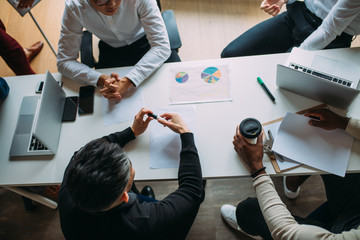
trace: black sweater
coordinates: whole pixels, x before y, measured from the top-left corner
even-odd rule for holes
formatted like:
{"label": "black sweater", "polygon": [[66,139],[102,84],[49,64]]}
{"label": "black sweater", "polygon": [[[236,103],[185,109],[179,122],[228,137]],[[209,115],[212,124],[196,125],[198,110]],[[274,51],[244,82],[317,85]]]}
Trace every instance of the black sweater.
{"label": "black sweater", "polygon": [[[169,195],[162,201],[149,203],[147,202],[140,203],[134,193],[129,193],[129,201],[107,211],[99,213],[90,213],[82,211],[74,204],[68,191],[66,185],[66,179],[64,178],[59,194],[59,208],[61,227],[66,239],[185,239],[186,236],[197,214],[200,205],[203,199],[203,192],[201,166],[195,145],[194,138],[192,133],[180,134],[182,145],[178,175],[179,188],[174,192]],[[104,137],[107,141],[117,143],[122,147],[127,143],[135,138],[131,128]]]}

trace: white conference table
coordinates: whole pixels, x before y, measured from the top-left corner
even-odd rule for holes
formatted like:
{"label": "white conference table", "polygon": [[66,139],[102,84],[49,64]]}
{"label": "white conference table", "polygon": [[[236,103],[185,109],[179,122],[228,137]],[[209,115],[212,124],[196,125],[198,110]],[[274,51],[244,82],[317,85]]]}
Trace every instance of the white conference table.
{"label": "white conference table", "polygon": [[[264,123],[282,117],[288,112],[296,112],[320,104],[318,101],[309,99],[278,88],[275,83],[276,73],[276,64],[285,62],[289,54],[274,54],[257,56],[196,61],[165,64],[140,86],[143,94],[145,107],[152,109],[169,108],[169,89],[168,84],[173,78],[168,70],[176,66],[188,67],[216,65],[220,63],[230,63],[230,73],[232,102],[225,102],[194,104],[196,111],[196,131],[195,138],[202,166],[203,178],[245,177],[251,175],[247,169],[234,151],[232,141],[236,126],[245,118],[253,117]],[[10,187],[23,186],[49,185],[61,183],[64,171],[70,159],[74,152],[91,140],[124,129],[132,124],[132,121],[104,127],[102,111],[101,96],[97,88],[94,103],[94,113],[90,115],[78,116],[75,122],[63,123],[58,150],[55,156],[13,161],[9,159],[9,152],[22,97],[26,95],[33,95],[37,83],[45,78],[44,74],[5,78],[10,87],[10,94],[0,106],[0,186]],[[149,169],[150,153],[150,133],[147,131],[125,147],[136,171],[135,180],[161,180],[177,178],[178,168],[158,169]],[[359,64],[360,70],[360,48],[319,51],[319,54],[345,59]],[[347,172],[360,172],[360,141],[354,141]],[[55,78],[64,82],[63,88],[69,97],[77,95],[80,85],[56,73]],[[323,173],[307,167],[300,167],[283,173],[284,175],[317,174]],[[359,95],[348,109],[348,116],[360,119],[360,97]],[[276,105],[271,101],[256,80],[259,75],[276,98]],[[281,175],[276,174],[266,154],[264,164],[268,173],[272,175]],[[100,70],[105,73],[117,72],[117,68]]]}

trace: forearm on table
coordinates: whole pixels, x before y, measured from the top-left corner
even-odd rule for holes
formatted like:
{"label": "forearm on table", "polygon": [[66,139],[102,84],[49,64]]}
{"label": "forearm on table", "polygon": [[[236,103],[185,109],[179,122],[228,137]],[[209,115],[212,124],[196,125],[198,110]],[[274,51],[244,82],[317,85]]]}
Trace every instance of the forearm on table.
{"label": "forearm on table", "polygon": [[169,58],[170,54],[170,49],[169,52],[163,49],[159,51],[155,48],[151,48],[143,57],[134,67],[129,73],[124,76],[131,80],[137,87],[140,84],[153,73]]}
{"label": "forearm on table", "polygon": [[102,74],[98,72],[75,60],[58,60],[57,64],[58,68],[58,71],[63,75],[70,79],[74,80],[78,82],[90,85],[97,86],[97,84],[98,80],[101,75]]}
{"label": "forearm on table", "polygon": [[129,127],[125,129],[125,130],[114,133],[111,134],[103,137],[106,141],[113,143],[117,143],[122,147],[124,147],[130,141],[135,139],[135,136],[133,132],[130,127]]}

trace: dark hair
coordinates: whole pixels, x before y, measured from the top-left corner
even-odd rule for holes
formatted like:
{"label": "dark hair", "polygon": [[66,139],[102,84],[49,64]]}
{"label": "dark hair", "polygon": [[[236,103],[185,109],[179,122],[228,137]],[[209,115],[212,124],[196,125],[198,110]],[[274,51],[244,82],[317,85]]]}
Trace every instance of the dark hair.
{"label": "dark hair", "polygon": [[124,191],[129,180],[130,174],[131,163],[126,154],[118,144],[108,142],[104,139],[97,139],[90,142],[77,152],[74,155],[66,171],[65,175],[67,188],[74,202],[81,209],[90,212],[95,212],[103,210],[107,208],[119,198]]}

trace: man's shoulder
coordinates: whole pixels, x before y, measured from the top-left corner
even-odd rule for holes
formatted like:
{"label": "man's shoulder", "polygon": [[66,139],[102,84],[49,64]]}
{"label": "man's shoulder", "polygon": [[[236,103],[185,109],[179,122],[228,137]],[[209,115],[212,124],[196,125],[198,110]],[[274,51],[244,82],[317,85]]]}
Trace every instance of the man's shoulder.
{"label": "man's shoulder", "polygon": [[85,0],[65,0],[65,6],[68,8],[72,9],[72,10],[85,8],[89,6],[88,2]]}

